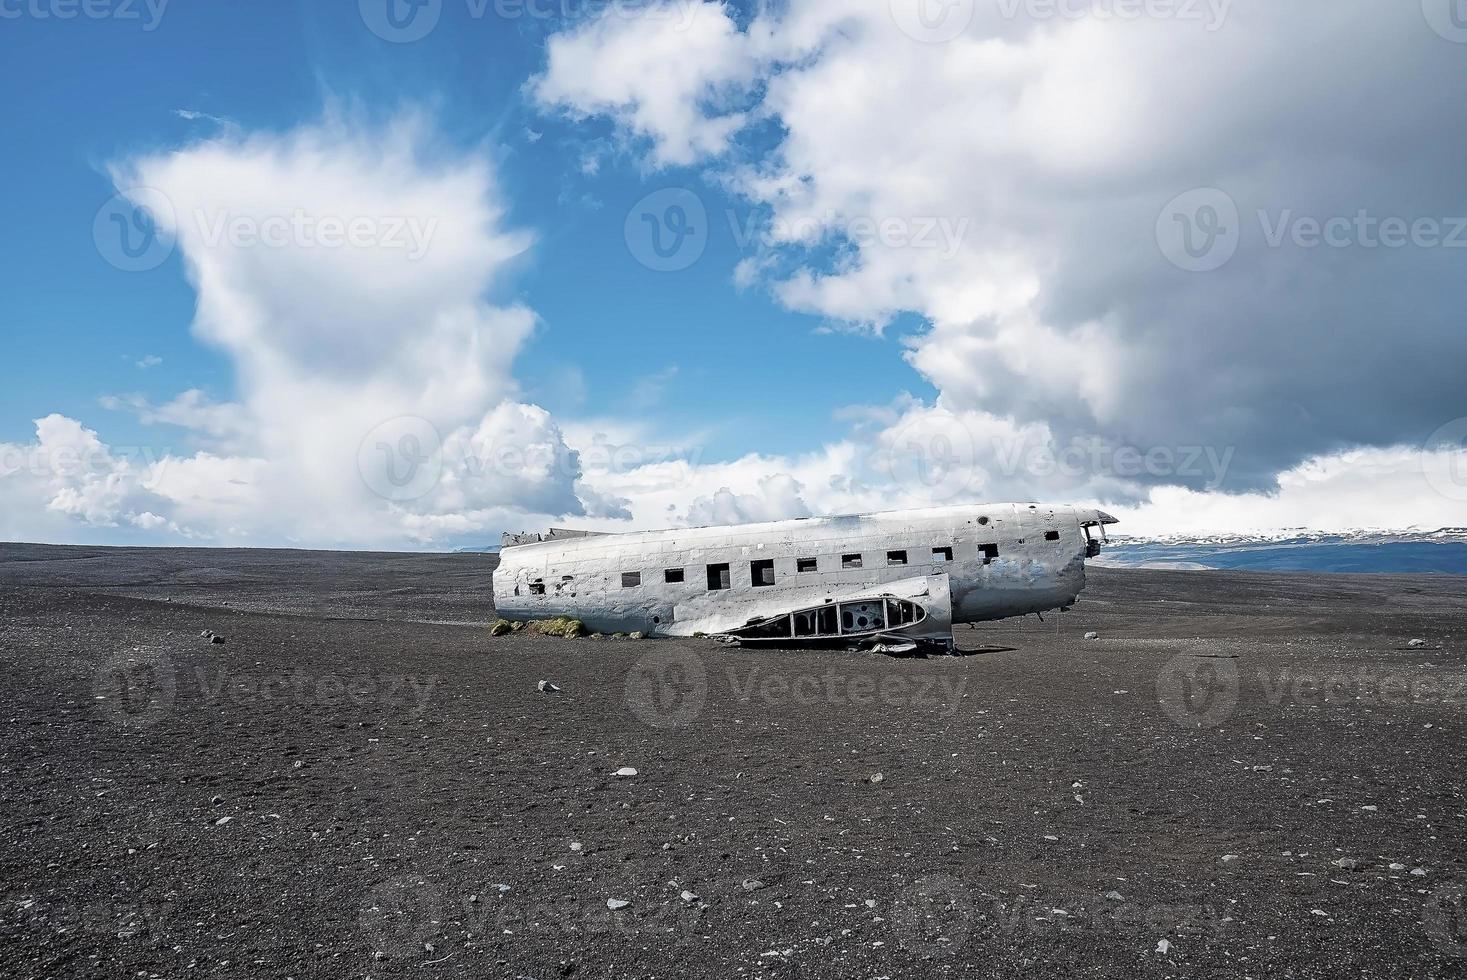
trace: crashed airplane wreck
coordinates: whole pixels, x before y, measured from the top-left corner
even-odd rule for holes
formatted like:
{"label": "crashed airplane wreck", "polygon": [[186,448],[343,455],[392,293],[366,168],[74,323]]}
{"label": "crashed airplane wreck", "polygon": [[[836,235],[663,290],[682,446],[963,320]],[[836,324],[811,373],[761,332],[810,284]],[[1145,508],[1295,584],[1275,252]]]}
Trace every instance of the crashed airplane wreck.
{"label": "crashed airplane wreck", "polygon": [[519,620],[574,617],[596,632],[641,632],[651,636],[709,636],[732,643],[777,646],[838,646],[898,652],[954,648],[953,626],[1070,608],[1084,587],[1084,561],[1098,554],[1113,517],[1099,510],[1031,504],[1002,504],[810,518],[756,524],[613,533],[553,529],[545,533],[505,534],[493,583],[498,615]]}

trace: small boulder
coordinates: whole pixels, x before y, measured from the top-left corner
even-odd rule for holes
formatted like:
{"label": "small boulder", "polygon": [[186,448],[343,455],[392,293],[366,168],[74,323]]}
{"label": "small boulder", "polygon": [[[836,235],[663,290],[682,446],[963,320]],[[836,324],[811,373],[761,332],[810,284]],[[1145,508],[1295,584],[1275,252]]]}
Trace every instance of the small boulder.
{"label": "small boulder", "polygon": [[537,688],[542,693],[555,693],[561,690],[558,686],[546,680],[541,679],[538,683]]}
{"label": "small boulder", "polygon": [[767,886],[761,881],[754,878],[743,879],[741,884],[744,890],[751,892],[759,890]]}
{"label": "small boulder", "polygon": [[1426,640],[1419,638],[1414,638],[1409,640],[1408,645],[1411,648],[1422,648],[1426,646]]}
{"label": "small boulder", "polygon": [[872,784],[878,784],[884,781],[884,776],[882,772],[877,772],[868,777],[868,782]]}
{"label": "small boulder", "polygon": [[1333,866],[1342,870],[1354,872],[1363,871],[1369,866],[1369,862],[1364,860],[1346,857],[1331,862]]}
{"label": "small boulder", "polygon": [[608,898],[606,904],[608,909],[614,911],[622,909],[630,905],[629,901],[613,898]]}
{"label": "small boulder", "polygon": [[510,621],[501,618],[494,621],[489,628],[489,636],[496,637],[506,635],[514,631],[514,626]]}
{"label": "small boulder", "polygon": [[223,644],[226,642],[223,636],[216,634],[211,634],[209,638],[211,644]]}
{"label": "small boulder", "polygon": [[619,777],[633,777],[638,775],[638,770],[632,767],[622,767],[613,773],[614,776]]}
{"label": "small boulder", "polygon": [[1125,900],[1123,894],[1115,890],[1106,892],[1104,897],[1108,900],[1116,902],[1124,902]]}
{"label": "small boulder", "polygon": [[550,619],[531,621],[525,626],[528,631],[538,633],[546,636],[570,639],[578,638],[584,634],[585,630],[584,624],[579,620],[566,617],[558,617]]}
{"label": "small boulder", "polygon": [[646,639],[646,633],[642,631],[635,631],[629,634],[629,638],[633,640],[642,640]]}
{"label": "small boulder", "polygon": [[1100,633],[1093,631],[1091,631],[1084,634],[1084,639],[1089,641],[1098,640],[1100,637]]}
{"label": "small boulder", "polygon": [[689,903],[694,902],[699,900],[699,896],[695,893],[689,890],[684,890],[680,893],[680,897],[683,902]]}

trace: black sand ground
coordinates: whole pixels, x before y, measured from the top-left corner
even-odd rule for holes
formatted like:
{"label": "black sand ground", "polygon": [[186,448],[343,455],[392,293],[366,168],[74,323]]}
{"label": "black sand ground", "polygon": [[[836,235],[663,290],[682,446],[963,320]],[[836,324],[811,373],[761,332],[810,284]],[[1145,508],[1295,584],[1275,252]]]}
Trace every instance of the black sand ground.
{"label": "black sand ground", "polygon": [[95,549],[0,545],[0,977],[383,977],[1462,976],[1466,960],[1463,725],[1467,702],[1467,580],[1099,570],[1073,613],[960,631],[961,658],[901,661],[876,655],[726,650],[702,641],[571,641],[487,634],[491,557]]}

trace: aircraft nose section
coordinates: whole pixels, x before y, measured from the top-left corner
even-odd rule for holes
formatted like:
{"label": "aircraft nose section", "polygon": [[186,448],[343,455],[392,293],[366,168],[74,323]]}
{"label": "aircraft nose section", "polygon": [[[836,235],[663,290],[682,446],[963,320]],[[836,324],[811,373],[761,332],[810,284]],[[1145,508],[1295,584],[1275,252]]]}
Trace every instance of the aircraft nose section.
{"label": "aircraft nose section", "polygon": [[1119,523],[1119,519],[1103,511],[1095,510],[1096,519],[1103,525],[1107,525]]}

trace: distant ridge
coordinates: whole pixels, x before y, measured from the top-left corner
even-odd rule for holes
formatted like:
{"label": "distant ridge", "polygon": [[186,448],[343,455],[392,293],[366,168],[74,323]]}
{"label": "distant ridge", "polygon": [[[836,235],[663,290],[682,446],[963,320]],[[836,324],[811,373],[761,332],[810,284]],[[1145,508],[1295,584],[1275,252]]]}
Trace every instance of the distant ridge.
{"label": "distant ridge", "polygon": [[1365,529],[1336,532],[1291,529],[1255,534],[1170,535],[1151,537],[1115,536],[1096,564],[1128,567],[1216,569],[1351,573],[1467,574],[1467,527],[1446,527],[1428,531],[1413,528],[1402,530]]}

